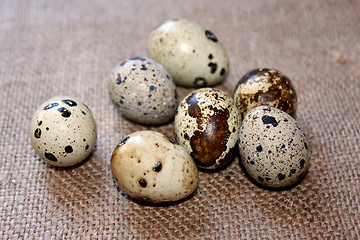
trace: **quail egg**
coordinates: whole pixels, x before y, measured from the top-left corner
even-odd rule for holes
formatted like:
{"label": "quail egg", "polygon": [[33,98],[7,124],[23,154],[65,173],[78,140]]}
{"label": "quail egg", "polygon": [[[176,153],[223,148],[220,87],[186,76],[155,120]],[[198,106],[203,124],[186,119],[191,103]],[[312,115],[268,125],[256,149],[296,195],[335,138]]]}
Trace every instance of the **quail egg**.
{"label": "quail egg", "polygon": [[239,111],[231,97],[221,90],[210,88],[201,88],[192,92],[183,99],[179,105],[175,119],[175,135],[180,145],[184,146],[191,155],[199,167],[206,169],[216,169],[222,167],[232,158],[239,134],[239,130],[241,122],[241,117]]}
{"label": "quail egg", "polygon": [[299,126],[295,119],[285,112],[276,108],[267,106],[260,106],[251,110],[245,117],[241,125],[239,137],[239,149],[241,157],[241,162],[246,170],[253,179],[262,185],[273,188],[278,188],[290,186],[300,180],[308,170],[310,163],[310,151],[307,139],[304,133]]}
{"label": "quail egg", "polygon": [[236,104],[239,108],[243,118],[251,109],[262,105],[275,107],[286,112],[294,117],[297,109],[297,95],[293,85],[290,79],[279,71],[274,69],[263,68],[261,69],[254,69],[243,76],[239,82],[234,93],[234,99]]}
{"label": "quail egg", "polygon": [[113,72],[110,78],[109,87],[110,96],[114,104],[126,118],[138,123],[148,125],[158,125],[166,123],[173,119],[178,105],[177,98],[177,93],[175,85],[171,77],[165,69],[158,63],[152,59],[140,57],[134,57],[126,60],[114,68]]}
{"label": "quail egg", "polygon": [[184,19],[173,19],[163,23],[151,33],[148,44],[148,53],[150,57],[157,61],[165,67],[174,79],[176,84],[187,87],[202,87],[215,85],[223,81],[229,71],[229,59],[225,50],[217,38],[213,33],[197,23]]}
{"label": "quail egg", "polygon": [[185,198],[194,192],[198,184],[198,170],[193,160],[183,147],[179,145],[171,139],[161,133],[153,131],[146,130],[132,133],[124,138],[115,148],[112,154],[111,161],[111,168],[113,176],[121,189],[129,195],[137,199],[156,203],[163,202],[176,201]]}
{"label": "quail egg", "polygon": [[96,127],[94,119],[89,108],[79,100],[75,98],[67,96],[58,96],[50,99],[41,104],[34,114],[31,121],[30,128],[30,135],[31,143],[36,153],[46,162],[52,165],[64,167],[74,165],[82,161],[88,157],[95,145],[96,139]]}

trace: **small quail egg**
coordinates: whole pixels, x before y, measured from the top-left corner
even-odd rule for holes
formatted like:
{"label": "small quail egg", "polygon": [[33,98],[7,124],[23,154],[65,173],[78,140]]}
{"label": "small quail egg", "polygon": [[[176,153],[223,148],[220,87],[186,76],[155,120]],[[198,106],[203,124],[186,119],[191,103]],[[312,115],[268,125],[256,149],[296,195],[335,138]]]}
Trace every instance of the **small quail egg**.
{"label": "small quail egg", "polygon": [[198,184],[198,170],[193,160],[183,147],[179,145],[166,136],[158,132],[152,131],[138,131],[127,136],[117,145],[112,154],[111,161],[111,168],[113,176],[121,189],[129,195],[140,200],[148,201],[156,203],[162,202],[175,201],[182,199],[193,193]]}
{"label": "small quail egg", "polygon": [[241,121],[241,117],[239,111],[231,97],[221,90],[210,88],[202,88],[192,92],[183,99],[179,105],[175,119],[175,135],[180,145],[184,146],[191,155],[199,167],[206,169],[214,169],[222,167],[230,160],[233,155],[234,150],[238,137]]}
{"label": "small quail egg", "polygon": [[173,78],[176,84],[188,87],[202,87],[215,85],[223,81],[229,71],[229,60],[225,50],[214,34],[200,25],[191,21],[184,19],[174,19],[165,22],[151,32],[148,44],[148,52],[149,56],[157,61],[166,68]]}
{"label": "small quail egg", "polygon": [[267,106],[260,106],[251,110],[245,117],[240,128],[239,140],[239,148],[242,164],[251,177],[259,183],[265,186],[275,188],[290,186],[302,178],[309,168],[310,162],[310,152],[306,136],[300,128],[295,119],[285,112],[276,108]]}
{"label": "small quail egg", "polygon": [[114,69],[109,81],[109,90],[110,96],[114,104],[122,113],[125,117],[135,122],[148,125],[157,125],[166,123],[173,119],[178,105],[176,87],[171,77],[161,65],[152,59],[139,57],[134,57],[124,61]]}
{"label": "small quail egg", "polygon": [[82,161],[88,157],[95,145],[96,139],[96,127],[94,119],[89,108],[79,100],[75,98],[67,96],[58,96],[50,99],[41,104],[34,114],[31,121],[30,128],[30,135],[31,143],[36,153],[46,162],[52,165],[64,167],[74,165]]}
{"label": "small quail egg", "polygon": [[262,105],[275,107],[286,112],[294,117],[297,109],[297,94],[290,79],[280,72],[274,69],[263,68],[261,69],[254,69],[243,76],[239,82],[234,93],[234,99],[236,104],[239,108],[243,118],[251,109]]}

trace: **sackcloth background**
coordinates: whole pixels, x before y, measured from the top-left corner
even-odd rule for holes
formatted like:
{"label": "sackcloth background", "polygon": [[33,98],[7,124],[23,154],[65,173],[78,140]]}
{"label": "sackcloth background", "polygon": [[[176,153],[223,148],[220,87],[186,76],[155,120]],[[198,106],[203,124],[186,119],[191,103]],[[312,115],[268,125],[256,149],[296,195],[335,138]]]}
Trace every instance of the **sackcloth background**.
{"label": "sackcloth background", "polygon": [[[0,0],[0,239],[359,239],[360,177],[360,123],[360,0],[312,1],[283,0],[199,1],[188,0],[178,1],[82,1]],[[258,67],[273,67],[285,73],[294,83],[299,101],[297,120],[307,135],[312,153],[310,169],[304,180],[294,187],[283,191],[274,191],[262,188],[255,184],[243,173],[238,155],[226,169],[212,173],[200,172],[200,184],[194,195],[185,201],[157,206],[140,204],[127,197],[117,186],[111,174],[110,165],[111,153],[118,142],[130,132],[147,129],[155,130],[174,137],[173,123],[155,127],[136,124],[124,119],[111,103],[108,91],[108,78],[114,66],[130,56],[147,56],[146,48],[150,32],[163,21],[174,18],[188,18],[214,32],[227,51],[230,59],[230,73],[224,82],[216,87],[232,94],[239,79],[247,72]],[[89,158],[78,166],[64,169],[48,166],[36,155],[30,144],[28,128],[32,114],[43,101],[61,94],[77,97],[89,106],[96,120],[98,132],[97,147]],[[194,89],[178,87],[179,100]]]}

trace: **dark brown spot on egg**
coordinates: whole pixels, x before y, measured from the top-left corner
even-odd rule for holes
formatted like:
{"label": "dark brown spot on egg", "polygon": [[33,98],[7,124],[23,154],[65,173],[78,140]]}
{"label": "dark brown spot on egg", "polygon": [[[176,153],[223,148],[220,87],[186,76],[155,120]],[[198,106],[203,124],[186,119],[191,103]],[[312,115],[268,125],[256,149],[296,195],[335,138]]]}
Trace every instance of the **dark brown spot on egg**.
{"label": "dark brown spot on egg", "polygon": [[202,122],[202,116],[200,106],[199,108],[197,97],[195,93],[191,95],[186,99],[186,103],[188,104],[188,113],[190,117],[196,118],[196,121],[199,126]]}
{"label": "dark brown spot on egg", "polygon": [[[214,113],[209,119],[205,130],[203,131],[196,130],[190,140],[190,144],[193,151],[192,151],[191,155],[198,164],[200,166],[208,167],[214,165],[216,161],[220,156],[227,148],[226,144],[231,133],[228,128],[229,109],[219,110],[214,108]],[[222,161],[226,162],[225,157]]]}
{"label": "dark brown spot on egg", "polygon": [[184,137],[186,140],[190,140],[190,138],[188,134],[186,133],[185,132]]}

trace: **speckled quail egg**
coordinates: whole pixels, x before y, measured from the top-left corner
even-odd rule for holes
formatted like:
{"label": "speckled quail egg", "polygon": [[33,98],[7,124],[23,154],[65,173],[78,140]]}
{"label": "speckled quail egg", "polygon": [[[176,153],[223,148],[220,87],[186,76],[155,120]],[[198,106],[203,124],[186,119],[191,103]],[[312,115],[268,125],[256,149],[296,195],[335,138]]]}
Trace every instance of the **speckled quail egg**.
{"label": "speckled quail egg", "polygon": [[156,125],[163,124],[170,121],[174,118],[178,104],[176,87],[171,77],[165,69],[158,63],[152,59],[140,57],[134,57],[123,61],[120,65],[116,66],[110,78],[109,87],[110,96],[114,104],[121,112],[125,117],[135,122],[148,125]]}
{"label": "speckled quail egg", "polygon": [[89,108],[79,100],[75,98],[67,96],[58,96],[50,99],[41,104],[34,114],[31,121],[30,128],[30,137],[32,146],[38,155],[46,162],[52,165],[64,167],[74,165],[82,161],[88,157],[95,145],[96,139],[96,127],[94,119]]}
{"label": "speckled quail egg", "polygon": [[243,76],[238,83],[234,95],[235,104],[239,107],[243,118],[251,109],[262,105],[275,107],[286,112],[294,117],[297,109],[297,95],[291,80],[286,76],[280,72],[274,69],[264,68],[254,69]]}
{"label": "speckled quail egg", "polygon": [[251,110],[245,117],[240,128],[239,140],[239,149],[243,166],[252,178],[262,185],[273,188],[287,187],[293,184],[302,178],[309,168],[310,162],[310,151],[307,139],[305,135],[294,118],[285,112],[276,108],[267,106],[260,106]]}
{"label": "speckled quail egg", "polygon": [[241,121],[241,117],[239,111],[231,97],[221,90],[210,88],[201,88],[192,92],[183,99],[179,105],[175,119],[175,135],[180,145],[184,146],[191,155],[199,167],[206,169],[216,169],[222,167],[232,158],[238,138]]}
{"label": "speckled quail egg", "polygon": [[226,52],[224,48],[213,33],[197,23],[184,19],[176,19],[172,20],[168,20],[152,31],[148,44],[148,52],[149,56],[157,61],[165,67],[171,75],[177,85],[181,85],[187,87],[202,87],[215,85],[223,81],[229,71],[229,60]]}
{"label": "speckled quail egg", "polygon": [[198,184],[198,170],[193,160],[184,148],[166,136],[158,132],[145,130],[132,133],[121,140],[114,150],[111,159],[111,168],[113,176],[121,189],[129,195],[137,199],[157,203],[161,202],[176,201],[184,198],[193,193]]}

